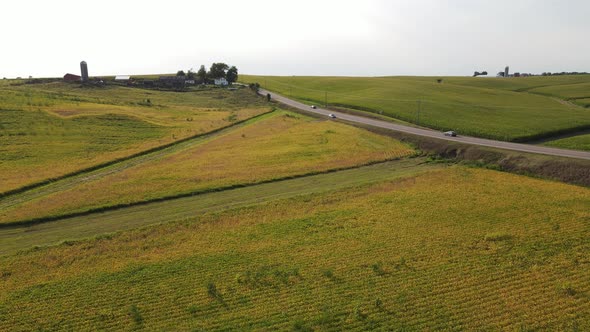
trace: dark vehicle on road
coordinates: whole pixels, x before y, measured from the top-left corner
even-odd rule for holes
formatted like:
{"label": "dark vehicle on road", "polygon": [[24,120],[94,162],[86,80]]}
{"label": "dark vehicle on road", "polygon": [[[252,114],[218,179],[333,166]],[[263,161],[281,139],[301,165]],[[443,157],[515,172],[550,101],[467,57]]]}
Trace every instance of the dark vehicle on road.
{"label": "dark vehicle on road", "polygon": [[311,105],[312,110],[313,109],[314,109],[318,108],[314,105]]}
{"label": "dark vehicle on road", "polygon": [[331,112],[328,116],[331,118],[335,118],[337,117],[333,114]]}

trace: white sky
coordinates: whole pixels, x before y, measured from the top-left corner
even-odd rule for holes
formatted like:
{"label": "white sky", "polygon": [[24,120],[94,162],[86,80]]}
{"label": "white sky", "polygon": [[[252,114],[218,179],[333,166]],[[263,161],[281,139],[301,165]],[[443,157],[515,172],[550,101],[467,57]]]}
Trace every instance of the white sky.
{"label": "white sky", "polygon": [[491,75],[510,65],[512,71],[539,73],[545,71],[590,71],[590,0],[356,0],[241,1],[123,0],[51,0],[6,0],[0,7],[0,77],[61,76],[66,72],[79,73],[79,61],[88,61],[90,75],[164,73],[221,62],[237,66],[240,73],[284,75],[470,75],[476,70],[487,70]]}

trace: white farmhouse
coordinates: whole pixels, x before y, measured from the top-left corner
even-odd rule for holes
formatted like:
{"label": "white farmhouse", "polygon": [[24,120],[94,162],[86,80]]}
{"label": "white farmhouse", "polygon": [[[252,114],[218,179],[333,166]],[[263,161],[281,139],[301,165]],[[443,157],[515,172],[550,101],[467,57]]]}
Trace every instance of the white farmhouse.
{"label": "white farmhouse", "polygon": [[214,80],[214,84],[218,86],[227,86],[228,84],[228,82],[225,77],[224,79],[223,77],[221,78],[215,78]]}

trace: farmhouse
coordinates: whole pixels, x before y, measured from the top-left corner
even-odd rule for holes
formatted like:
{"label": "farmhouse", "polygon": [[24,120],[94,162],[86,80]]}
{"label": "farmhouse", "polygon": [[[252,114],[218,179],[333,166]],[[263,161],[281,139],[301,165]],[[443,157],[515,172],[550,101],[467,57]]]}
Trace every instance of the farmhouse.
{"label": "farmhouse", "polygon": [[228,81],[223,77],[219,78],[215,78],[214,80],[214,84],[218,86],[226,86],[228,85]]}
{"label": "farmhouse", "polygon": [[81,81],[81,76],[80,76],[73,74],[68,73],[64,75],[63,79],[67,82],[77,82]]}

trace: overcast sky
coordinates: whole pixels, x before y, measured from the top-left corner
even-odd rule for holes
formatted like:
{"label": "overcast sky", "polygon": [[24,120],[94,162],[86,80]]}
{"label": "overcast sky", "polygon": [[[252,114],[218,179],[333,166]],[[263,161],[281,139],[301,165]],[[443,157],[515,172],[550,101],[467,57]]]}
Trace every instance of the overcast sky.
{"label": "overcast sky", "polygon": [[470,75],[476,70],[485,70],[494,74],[509,64],[512,71],[539,73],[545,71],[590,71],[590,0],[356,0],[215,1],[147,0],[138,1],[118,0],[85,1],[81,0],[9,0],[2,3],[0,14],[0,77],[61,76],[66,72],[79,73],[79,61],[87,61],[91,75],[166,73],[222,62],[237,66],[240,73],[278,75],[349,75],[372,76],[397,75]]}

